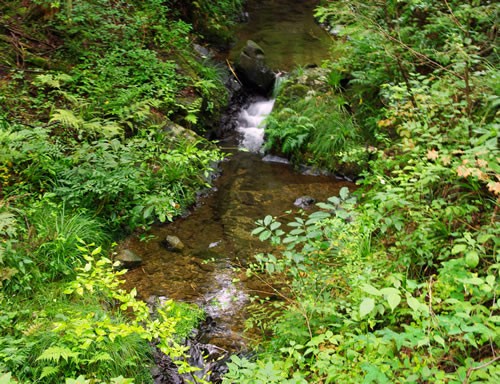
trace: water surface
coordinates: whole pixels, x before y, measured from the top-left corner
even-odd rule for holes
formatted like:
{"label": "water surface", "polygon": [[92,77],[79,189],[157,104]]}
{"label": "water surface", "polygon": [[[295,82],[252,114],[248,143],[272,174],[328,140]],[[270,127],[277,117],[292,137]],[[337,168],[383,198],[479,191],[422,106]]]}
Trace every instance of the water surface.
{"label": "water surface", "polygon": [[290,71],[295,65],[304,66],[313,64],[320,65],[323,60],[327,59],[332,40],[330,36],[314,21],[313,13],[318,1],[284,0],[248,0],[246,9],[249,13],[249,22],[236,27],[235,32],[238,39],[230,54],[230,59],[234,61],[248,39],[252,40],[259,44],[265,51],[267,63],[272,69]]}
{"label": "water surface", "polygon": [[[121,247],[133,250],[143,258],[143,266],[125,274],[127,288],[136,287],[141,298],[146,299],[153,295],[161,296],[199,304],[205,308],[208,315],[214,318],[217,325],[203,341],[230,350],[238,350],[245,347],[247,334],[243,333],[249,295],[262,294],[270,289],[257,280],[246,277],[244,273],[234,267],[252,260],[254,253],[272,251],[267,243],[263,243],[249,234],[255,227],[255,221],[267,215],[278,216],[289,210],[297,212],[294,201],[302,196],[310,196],[321,202],[337,194],[342,186],[354,188],[353,184],[330,177],[305,175],[295,172],[285,159],[260,153],[264,137],[263,123],[266,115],[271,112],[275,100],[259,98],[255,100],[234,117],[238,122],[234,140],[225,142],[223,149],[231,154],[221,166],[223,175],[216,180],[215,189],[208,197],[202,199],[188,217],[178,219],[171,224],[154,226],[148,234],[152,239],[148,242],[141,242],[137,233],[122,242]],[[268,62],[272,68],[289,70],[294,65],[319,64],[328,54],[329,37],[314,21],[312,15],[315,1],[281,0],[249,0],[250,22],[239,27],[237,32],[241,47],[248,38],[254,40],[265,49]],[[177,236],[185,246],[181,253],[169,251],[161,244],[167,235]],[[249,152],[234,150],[238,146],[247,148]]]}

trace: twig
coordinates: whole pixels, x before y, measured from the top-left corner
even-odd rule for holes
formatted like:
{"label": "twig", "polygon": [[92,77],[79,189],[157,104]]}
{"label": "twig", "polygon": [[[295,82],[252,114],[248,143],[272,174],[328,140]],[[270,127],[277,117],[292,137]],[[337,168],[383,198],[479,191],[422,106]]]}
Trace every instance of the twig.
{"label": "twig", "polygon": [[240,85],[244,85],[242,83],[236,74],[231,65],[228,59],[226,59],[226,62],[231,72]]}
{"label": "twig", "polygon": [[500,359],[500,356],[497,356],[488,362],[479,366],[475,367],[470,367],[467,372],[466,376],[462,384],[466,384],[471,375],[473,371],[479,370],[484,368]]}
{"label": "twig", "polygon": [[58,48],[52,44],[48,43],[33,37],[25,34],[22,32],[9,26],[5,26],[5,28],[13,33],[14,33],[29,40],[41,43],[45,45],[55,49],[56,48]]}

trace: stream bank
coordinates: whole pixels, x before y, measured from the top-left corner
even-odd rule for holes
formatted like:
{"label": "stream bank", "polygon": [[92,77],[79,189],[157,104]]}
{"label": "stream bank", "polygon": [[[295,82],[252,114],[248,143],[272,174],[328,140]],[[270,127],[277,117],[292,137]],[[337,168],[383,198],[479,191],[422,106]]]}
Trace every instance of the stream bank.
{"label": "stream bank", "polygon": [[[202,349],[214,360],[228,354],[246,352],[248,340],[259,337],[244,326],[249,314],[246,308],[252,296],[265,297],[266,288],[256,279],[247,277],[243,267],[252,260],[254,254],[271,251],[271,247],[251,235],[256,220],[268,215],[277,216],[288,210],[292,216],[300,210],[338,194],[342,187],[354,188],[354,184],[343,179],[322,175],[314,175],[308,172],[297,173],[285,158],[262,153],[261,148],[264,140],[263,123],[272,110],[275,100],[250,94],[244,89],[236,89],[232,102],[215,135],[221,137],[220,148],[228,156],[220,165],[221,176],[215,181],[212,193],[200,199],[190,212],[166,225],[156,225],[145,234],[135,233],[119,245],[141,256],[142,266],[126,273],[126,289],[136,288],[140,297],[150,303],[161,297],[197,304],[205,309],[207,319],[188,343],[194,364],[206,372],[214,367],[212,363],[206,364],[197,360]],[[296,65],[320,64],[328,55],[329,38],[312,18],[313,2],[282,1],[274,2],[248,1],[249,22],[236,28],[239,40],[229,55],[232,59],[250,37],[265,48],[267,62],[273,70],[289,70]],[[183,382],[175,374],[170,361],[157,354],[156,360],[160,367],[154,371],[157,382]],[[164,246],[167,238],[180,240],[181,247]],[[216,374],[208,378],[213,382],[220,382],[220,369],[216,369]]]}

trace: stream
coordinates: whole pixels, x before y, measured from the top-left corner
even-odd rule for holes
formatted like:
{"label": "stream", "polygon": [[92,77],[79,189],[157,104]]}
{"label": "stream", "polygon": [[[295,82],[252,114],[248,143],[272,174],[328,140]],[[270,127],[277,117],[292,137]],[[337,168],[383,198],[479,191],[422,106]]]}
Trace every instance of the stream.
{"label": "stream", "polygon": [[[297,173],[284,158],[262,154],[261,147],[264,140],[263,120],[272,110],[274,100],[255,96],[233,119],[237,119],[237,129],[222,141],[221,149],[229,155],[220,165],[222,175],[216,179],[213,191],[197,203],[186,216],[166,225],[156,225],[148,232],[149,242],[140,241],[140,234],[133,234],[119,246],[136,252],[143,260],[142,266],[126,273],[126,289],[136,288],[141,299],[163,296],[176,300],[195,303],[203,307],[212,324],[198,341],[205,344],[212,344],[224,350],[234,352],[246,350],[248,339],[253,337],[252,332],[245,332],[246,307],[251,296],[266,288],[234,267],[250,261],[255,253],[270,251],[269,244],[261,242],[250,234],[255,227],[255,221],[267,215],[277,216],[288,210],[296,212],[300,209],[293,203],[300,197],[309,196],[321,202],[337,194],[343,186],[353,187],[352,183],[329,176],[314,176],[307,172]],[[311,47],[310,32],[316,35],[326,34],[314,22],[312,15],[314,2],[291,0],[248,1],[250,21],[237,29],[240,42],[250,38],[263,45],[266,52],[272,51],[270,66],[276,70],[316,62],[327,55],[329,44],[312,39],[317,46]],[[177,236],[185,247],[177,252],[167,249],[162,243],[167,236]]]}

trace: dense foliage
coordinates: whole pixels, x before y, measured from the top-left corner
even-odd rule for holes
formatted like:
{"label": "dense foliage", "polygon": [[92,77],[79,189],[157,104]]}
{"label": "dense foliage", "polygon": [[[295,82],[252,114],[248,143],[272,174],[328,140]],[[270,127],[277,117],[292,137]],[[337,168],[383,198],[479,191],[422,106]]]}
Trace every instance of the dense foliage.
{"label": "dense foliage", "polygon": [[[498,6],[492,2],[463,1],[339,1],[325,1],[316,15],[337,34],[336,51],[344,51],[339,61],[324,64],[335,79],[339,71],[347,85],[341,92],[349,104],[350,116],[339,120],[344,127],[355,126],[366,140],[367,162],[359,190],[352,197],[345,189],[327,202],[318,204],[319,211],[294,218],[286,231],[279,221],[269,216],[259,222],[254,234],[277,245],[276,253],[258,256],[248,272],[276,287],[273,294],[282,300],[272,305],[257,305],[249,326],[259,326],[269,338],[256,360],[233,358],[226,383],[342,383],[431,382],[446,383],[499,382],[499,242],[498,208],[500,203],[499,128]],[[315,95],[307,93],[290,103],[305,109],[276,109],[268,130],[269,144],[299,159],[312,159],[321,165],[321,157],[314,158],[313,136],[290,135],[297,152],[287,151],[285,131],[304,126],[302,135],[320,128],[308,114]],[[329,153],[336,157],[338,148]]]}
{"label": "dense foliage", "polygon": [[[346,189],[319,205],[316,212],[260,220],[253,234],[275,245],[275,253],[257,255],[247,271],[268,286],[277,300],[254,301],[248,326],[262,330],[253,360],[233,355],[225,383],[365,383],[408,382],[467,383],[500,381],[499,270],[500,264],[498,210],[500,202],[498,7],[495,2],[446,0],[324,1],[315,15],[331,31],[335,58],[318,68],[298,68],[283,87],[266,129],[267,148],[288,155],[293,161],[347,173],[363,171],[359,189],[353,195]],[[242,1],[106,0],[68,1],[0,1],[0,383],[116,383],[150,383],[151,341],[176,359],[181,370],[191,371],[179,342],[204,315],[197,308],[169,301],[152,316],[146,304],[121,288],[111,244],[118,233],[172,219],[193,202],[197,191],[208,186],[209,174],[222,154],[198,134],[209,128],[227,99],[219,68],[196,54],[192,41],[226,42]]]}
{"label": "dense foliage", "polygon": [[[73,382],[77,383],[98,382],[131,383],[151,382],[151,341],[159,342],[163,351],[179,358],[180,369],[190,370],[182,358],[183,350],[175,342],[187,335],[203,314],[196,308],[168,302],[158,317],[152,318],[145,304],[120,288],[113,253],[112,240],[137,228],[146,228],[153,223],[170,221],[195,201],[196,193],[210,186],[211,174],[222,155],[214,145],[198,135],[210,129],[227,100],[220,68],[196,52],[193,43],[204,38],[195,32],[188,15],[194,8],[199,18],[196,31],[201,31],[203,17],[219,12],[220,23],[205,22],[213,37],[226,34],[240,2],[221,2],[215,7],[203,0],[179,6],[176,1],[132,1],[119,0],[57,1],[0,1],[0,307],[0,382]],[[87,249],[83,244],[98,244],[95,249]]]}
{"label": "dense foliage", "polygon": [[[277,97],[273,113],[268,117],[265,130],[266,136],[265,148],[272,151],[281,153],[289,157],[294,164],[304,163],[324,169],[335,170],[342,163],[344,171],[352,174],[358,169],[358,165],[362,160],[367,158],[365,150],[361,147],[362,133],[354,123],[353,118],[346,112],[347,102],[341,93],[337,92],[340,88],[341,77],[338,71],[327,68],[297,68],[281,86],[281,90]],[[358,157],[354,157],[354,153],[360,153]]]}

